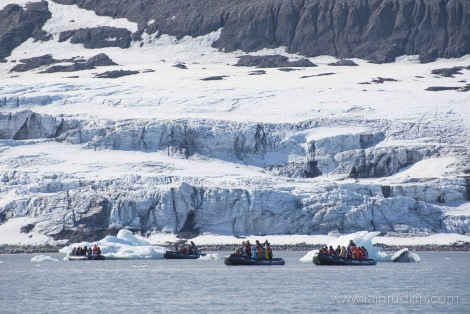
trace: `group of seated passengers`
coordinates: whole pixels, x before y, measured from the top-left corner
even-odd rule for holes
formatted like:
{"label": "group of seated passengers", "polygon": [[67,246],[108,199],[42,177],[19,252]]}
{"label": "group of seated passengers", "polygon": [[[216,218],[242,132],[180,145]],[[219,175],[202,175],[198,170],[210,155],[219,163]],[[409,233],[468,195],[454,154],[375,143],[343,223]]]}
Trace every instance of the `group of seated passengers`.
{"label": "group of seated passengers", "polygon": [[248,256],[254,259],[267,259],[271,260],[273,256],[272,250],[268,241],[266,240],[263,245],[257,240],[255,246],[252,246],[249,240],[242,242],[242,246],[236,249],[234,253],[238,255],[243,255]]}
{"label": "group of seated passengers", "polygon": [[175,251],[186,254],[196,254],[198,251],[197,247],[193,241],[191,241],[189,246],[186,246],[184,245],[179,248],[178,249],[178,244],[175,244]]}
{"label": "group of seated passengers", "polygon": [[93,257],[102,255],[101,254],[101,249],[96,244],[92,247],[94,248],[88,248],[87,246],[81,247],[82,246],[76,247],[75,246],[72,250],[71,255],[78,256],[93,256]]}
{"label": "group of seated passengers", "polygon": [[337,255],[344,258],[361,259],[368,259],[368,252],[364,246],[358,247],[351,239],[347,247],[338,245],[336,249],[334,249],[330,244],[329,248],[326,246],[322,248],[318,251],[322,254]]}

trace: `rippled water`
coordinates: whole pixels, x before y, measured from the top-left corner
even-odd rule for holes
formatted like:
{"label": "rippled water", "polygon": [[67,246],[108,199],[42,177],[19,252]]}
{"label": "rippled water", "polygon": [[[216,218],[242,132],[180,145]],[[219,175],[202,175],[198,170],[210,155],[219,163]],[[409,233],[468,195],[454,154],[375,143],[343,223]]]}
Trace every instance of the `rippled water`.
{"label": "rippled water", "polygon": [[218,252],[219,259],[193,260],[151,260],[63,261],[63,254],[47,254],[58,261],[31,262],[32,258],[39,254],[0,255],[0,313],[78,313],[83,311],[122,313],[166,313],[170,312],[211,313],[229,312],[234,313],[253,313],[372,312],[380,311],[390,313],[417,312],[439,312],[468,313],[470,308],[470,252],[419,252],[421,263],[379,263],[375,266],[317,266],[312,263],[303,263],[298,260],[307,252],[275,252],[277,257],[283,257],[286,261],[286,266],[227,266],[223,264],[224,253]]}

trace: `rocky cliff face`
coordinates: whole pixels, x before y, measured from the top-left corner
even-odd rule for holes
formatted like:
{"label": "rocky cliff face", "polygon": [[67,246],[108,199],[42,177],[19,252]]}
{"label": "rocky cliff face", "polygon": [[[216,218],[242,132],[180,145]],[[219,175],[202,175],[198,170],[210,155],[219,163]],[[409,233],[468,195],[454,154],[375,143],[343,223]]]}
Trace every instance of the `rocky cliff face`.
{"label": "rocky cliff face", "polygon": [[[283,46],[291,53],[296,53],[309,57],[321,55],[328,55],[344,58],[356,57],[378,62],[393,62],[398,55],[419,55],[422,62],[429,62],[439,57],[448,58],[460,57],[470,52],[470,3],[465,0],[446,0],[432,1],[410,0],[350,0],[346,1],[328,0],[269,0],[242,0],[238,1],[224,0],[207,0],[190,2],[166,0],[156,2],[142,1],[113,0],[112,5],[105,1],[83,0],[52,0],[62,4],[73,4],[85,9],[94,11],[99,15],[124,18],[139,24],[138,31],[131,35],[127,30],[104,27],[88,29],[84,28],[67,31],[60,35],[64,40],[68,38],[89,48],[95,48],[112,45],[127,48],[131,40],[139,40],[143,32],[159,36],[166,34],[181,38],[185,36],[201,36],[222,28],[221,36],[213,46],[225,51],[243,50],[247,52]],[[41,33],[41,24],[50,16],[45,1],[31,4],[26,12],[19,6],[10,5],[0,12],[5,27],[0,27],[1,52],[0,58],[8,56],[11,49],[29,37],[45,40],[50,38]],[[119,37],[112,43],[106,40],[110,36]]]}
{"label": "rocky cliff face", "polygon": [[[186,4],[176,4],[172,1],[158,3],[158,7],[150,8],[138,2],[129,7],[127,1],[112,12],[114,17],[126,17],[139,23],[142,30],[151,33],[168,34],[180,37],[187,36],[198,36],[223,27],[220,39],[214,44],[217,48],[229,51],[237,50],[250,51],[283,46],[290,52],[307,56],[330,55],[345,58],[355,57],[382,62],[392,62],[396,57],[404,54],[413,55],[419,54],[424,62],[439,57],[460,57],[470,52],[470,3],[464,0],[444,1],[422,1],[406,0],[384,1],[380,0],[370,1],[333,1],[329,0],[309,1],[198,1]],[[109,8],[102,4],[97,6],[95,1],[75,1],[81,7],[96,10],[97,14],[109,15]],[[155,21],[148,27],[149,20]]]}

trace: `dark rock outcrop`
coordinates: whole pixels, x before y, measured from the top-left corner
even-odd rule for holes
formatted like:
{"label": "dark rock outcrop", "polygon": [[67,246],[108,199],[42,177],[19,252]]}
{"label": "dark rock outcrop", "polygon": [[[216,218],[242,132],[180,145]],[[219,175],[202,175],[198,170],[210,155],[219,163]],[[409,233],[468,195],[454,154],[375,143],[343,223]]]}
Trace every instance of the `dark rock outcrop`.
{"label": "dark rock outcrop", "polygon": [[373,79],[369,82],[362,82],[358,84],[369,84],[373,83],[377,84],[381,84],[385,82],[396,82],[397,80],[392,78],[388,78],[378,77]]}
{"label": "dark rock outcrop", "polygon": [[86,62],[89,67],[103,66],[107,66],[118,65],[110,59],[106,54],[102,53],[99,54],[94,56],[87,60]]}
{"label": "dark rock outcrop", "polygon": [[304,78],[316,77],[321,76],[328,76],[336,74],[332,72],[328,72],[326,73],[322,73],[315,75],[309,75],[299,77],[303,79]]}
{"label": "dark rock outcrop", "polygon": [[98,74],[94,77],[99,78],[116,78],[124,76],[139,74],[139,71],[125,70],[117,70],[115,71],[109,71]]}
{"label": "dark rock outcrop", "polygon": [[444,77],[454,77],[454,75],[462,75],[461,69],[462,71],[463,67],[451,67],[453,68],[449,68],[435,69],[431,71],[432,74]]}
{"label": "dark rock outcrop", "polygon": [[307,59],[303,59],[291,61],[285,56],[277,55],[255,56],[246,55],[239,57],[238,62],[234,65],[239,66],[245,66],[263,68],[291,67],[314,67],[317,66]]}
{"label": "dark rock outcrop", "polygon": [[49,54],[42,56],[18,60],[22,63],[17,64],[9,71],[12,72],[24,72],[28,71],[44,66],[50,65],[59,62],[59,60],[56,60]]}
{"label": "dark rock outcrop", "polygon": [[14,48],[21,44],[31,37],[36,39],[45,40],[50,39],[41,29],[45,22],[51,17],[51,13],[49,12],[47,2],[43,1],[39,2],[26,4],[25,8],[15,4],[9,4],[0,11],[0,60],[10,55]]}
{"label": "dark rock outcrop", "polygon": [[118,65],[112,61],[106,54],[102,53],[93,57],[88,60],[78,59],[80,60],[73,60],[73,63],[70,65],[59,65],[53,66],[41,72],[42,73],[68,72],[72,72],[84,70],[94,69],[98,66],[105,66]]}
{"label": "dark rock outcrop", "polygon": [[49,54],[37,57],[26,59],[21,59],[19,64],[15,65],[9,72],[23,72],[58,63],[68,62],[72,64],[68,65],[60,65],[52,66],[41,72],[42,73],[67,72],[79,71],[80,70],[93,69],[97,66],[106,66],[117,65],[106,54],[102,53],[87,60],[81,58],[77,58],[57,60],[55,59]]}
{"label": "dark rock outcrop", "polygon": [[327,65],[332,66],[358,66],[358,64],[351,60],[346,59],[342,59],[335,62],[330,63]]}
{"label": "dark rock outcrop", "polygon": [[222,75],[218,76],[212,76],[201,79],[203,81],[209,81],[222,80],[226,77],[228,76]]}
{"label": "dark rock outcrop", "polygon": [[248,75],[262,75],[266,74],[266,71],[264,70],[256,70],[254,71],[250,71]]}
{"label": "dark rock outcrop", "polygon": [[455,90],[459,90],[460,88],[461,87],[451,86],[431,86],[427,88],[426,87],[426,91],[442,91]]}
{"label": "dark rock outcrop", "polygon": [[97,27],[93,28],[83,28],[76,30],[61,32],[59,38],[59,42],[65,41],[70,39],[70,42],[76,44],[80,43],[83,44],[85,48],[93,49],[98,48],[112,47],[129,48],[132,39],[132,35],[130,31],[124,28],[102,27]]}
{"label": "dark rock outcrop", "polygon": [[180,69],[188,69],[188,67],[183,63],[178,63],[173,66]]}
{"label": "dark rock outcrop", "polygon": [[372,83],[381,84],[385,82],[395,82],[398,80],[391,78],[387,78],[379,77],[375,79],[374,79],[371,81]]}

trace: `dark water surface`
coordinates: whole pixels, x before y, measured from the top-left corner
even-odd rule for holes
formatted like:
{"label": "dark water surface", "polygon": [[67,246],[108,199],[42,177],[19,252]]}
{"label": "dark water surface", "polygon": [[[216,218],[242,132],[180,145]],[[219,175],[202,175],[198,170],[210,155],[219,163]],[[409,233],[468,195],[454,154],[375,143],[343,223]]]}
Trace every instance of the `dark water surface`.
{"label": "dark water surface", "polygon": [[91,261],[63,261],[64,254],[46,254],[57,261],[45,260],[37,263],[30,260],[38,254],[0,255],[0,313],[183,313],[310,313],[314,312],[363,313],[375,312],[396,313],[414,312],[419,313],[449,312],[456,313],[470,313],[470,252],[419,252],[421,263],[379,263],[375,266],[319,266],[298,261],[308,252],[275,252],[276,256],[286,259],[286,266],[226,266],[223,262],[224,252],[216,252],[220,259],[192,260],[121,260]]}

